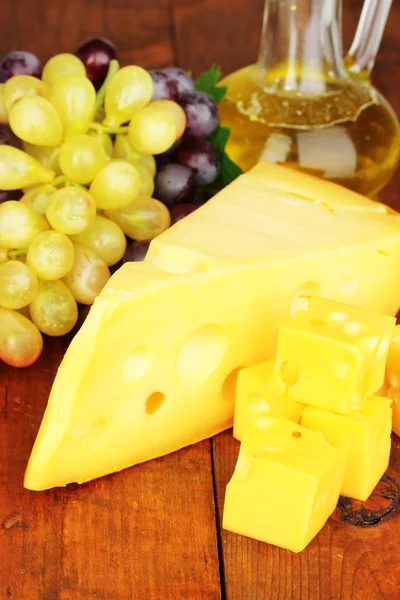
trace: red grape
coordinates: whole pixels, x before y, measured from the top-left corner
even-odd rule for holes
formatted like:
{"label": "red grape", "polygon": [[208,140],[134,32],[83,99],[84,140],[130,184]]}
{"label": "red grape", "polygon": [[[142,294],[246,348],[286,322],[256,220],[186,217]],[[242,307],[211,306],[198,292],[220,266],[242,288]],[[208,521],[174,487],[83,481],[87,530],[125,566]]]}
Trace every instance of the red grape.
{"label": "red grape", "polygon": [[88,78],[92,81],[95,87],[99,88],[107,75],[110,61],[117,58],[117,50],[115,45],[108,39],[101,37],[90,37],[81,43],[75,53],[78,58],[83,62],[86,68]]}
{"label": "red grape", "polygon": [[183,203],[177,205],[172,208],[170,212],[171,216],[171,226],[193,212],[202,205],[201,204],[195,203]]}
{"label": "red grape", "polygon": [[22,149],[22,141],[16,136],[8,125],[0,125],[0,145],[8,145],[13,146],[17,148]]}
{"label": "red grape", "polygon": [[158,172],[155,181],[155,191],[154,196],[165,204],[166,206],[171,207],[177,204],[188,200],[193,197],[195,190],[196,183],[194,174],[190,168],[179,164],[170,163],[162,167]]}
{"label": "red grape", "polygon": [[168,83],[175,92],[175,98],[178,97],[187,92],[191,92],[195,89],[193,80],[190,77],[183,69],[174,67],[162,69],[162,71],[167,77]]}
{"label": "red grape", "polygon": [[165,72],[161,70],[149,70],[149,73],[152,78],[154,86],[154,90],[152,100],[176,100],[177,96],[177,91],[175,85],[171,85]]}
{"label": "red grape", "polygon": [[151,240],[141,240],[139,241],[135,241],[131,243],[128,247],[122,260],[122,263],[131,262],[135,262],[144,260]]}
{"label": "red grape", "polygon": [[196,183],[201,186],[205,186],[214,182],[219,173],[220,165],[219,154],[215,148],[207,141],[201,138],[196,138],[188,135],[183,141],[175,153],[174,156],[175,161],[190,168],[195,174]]}
{"label": "red grape", "polygon": [[217,105],[213,99],[205,93],[201,92],[188,92],[181,95],[179,99],[180,104],[185,112],[187,120],[186,132],[190,135],[197,137],[207,137],[215,130],[219,122]]}
{"label": "red grape", "polygon": [[2,203],[11,200],[19,200],[23,195],[23,191],[21,190],[12,190],[10,191],[0,190],[0,203]]}
{"label": "red grape", "polygon": [[0,63],[0,82],[3,83],[13,76],[20,75],[31,75],[40,78],[42,74],[42,65],[38,58],[32,53],[24,51],[13,51],[4,56]]}

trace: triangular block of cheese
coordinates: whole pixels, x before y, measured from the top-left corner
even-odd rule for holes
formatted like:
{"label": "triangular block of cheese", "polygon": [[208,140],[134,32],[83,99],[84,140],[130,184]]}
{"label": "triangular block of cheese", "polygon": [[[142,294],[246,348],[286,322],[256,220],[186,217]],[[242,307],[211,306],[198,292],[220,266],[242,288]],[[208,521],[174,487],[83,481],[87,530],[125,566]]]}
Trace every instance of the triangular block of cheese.
{"label": "triangular block of cheese", "polygon": [[59,369],[26,473],[25,486],[37,490],[89,480],[171,452],[228,428],[232,422],[237,370],[267,359],[274,354],[278,326],[287,316],[292,298],[298,294],[315,294],[393,315],[400,305],[400,218],[381,205],[335,185],[262,162],[195,212],[154,240],[143,263],[128,263],[114,274],[94,304],[85,323],[72,342]]}

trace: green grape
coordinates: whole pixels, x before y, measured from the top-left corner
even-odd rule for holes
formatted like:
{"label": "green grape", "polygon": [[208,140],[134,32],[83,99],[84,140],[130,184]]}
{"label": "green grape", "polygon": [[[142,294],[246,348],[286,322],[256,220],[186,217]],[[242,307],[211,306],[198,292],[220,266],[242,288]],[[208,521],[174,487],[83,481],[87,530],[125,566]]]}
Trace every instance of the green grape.
{"label": "green grape", "polygon": [[8,124],[8,113],[5,106],[3,101],[2,94],[4,88],[4,84],[0,82],[0,124]]}
{"label": "green grape", "polygon": [[71,240],[64,234],[54,231],[47,231],[37,236],[29,246],[26,258],[27,265],[33,270],[40,279],[49,281],[60,279],[66,275],[73,266],[74,258],[74,249]]}
{"label": "green grape", "polygon": [[39,214],[43,217],[46,217],[45,212],[48,200],[53,193],[58,190],[54,186],[47,184],[42,184],[31,188],[20,198],[20,202],[21,202]]}
{"label": "green grape", "polygon": [[42,146],[37,146],[24,142],[23,145],[25,152],[26,152],[37,160],[40,164],[46,168],[51,170],[57,175],[61,175],[61,170],[59,166],[58,160],[60,148],[59,146],[54,147]]}
{"label": "green grape", "polygon": [[10,260],[0,264],[0,306],[9,309],[18,309],[28,305],[34,298],[38,291],[38,280],[36,275],[28,266],[21,262],[16,260]]}
{"label": "green grape", "polygon": [[39,96],[23,96],[18,101],[13,104],[9,113],[9,117],[10,127],[17,136],[24,141],[35,145],[48,146],[56,146],[61,143],[63,135],[63,130],[61,121],[55,109],[47,99]]}
{"label": "green grape", "polygon": [[125,160],[133,165],[137,171],[139,175],[139,196],[152,196],[154,191],[155,183],[154,185],[154,180],[149,171],[144,167],[142,163],[128,156]]}
{"label": "green grape", "polygon": [[136,112],[133,116],[130,122],[128,132],[129,142],[134,149],[139,152],[152,155],[162,153],[168,150],[174,143],[177,137],[177,128],[173,117],[168,112],[150,105]]}
{"label": "green grape", "polygon": [[27,318],[18,312],[0,308],[0,359],[11,366],[16,367],[27,367],[34,363],[39,357],[42,351],[43,345],[43,339],[37,327]]}
{"label": "green grape", "polygon": [[48,95],[49,89],[45,83],[36,77],[25,75],[18,75],[8,79],[4,85],[2,92],[2,97],[5,108],[9,112],[12,106],[16,100],[25,95],[46,97]]}
{"label": "green grape", "polygon": [[95,177],[90,186],[90,192],[95,201],[96,205],[99,209],[117,209],[128,205],[134,201],[139,192],[140,181],[138,172],[136,168],[125,161],[119,160],[114,160],[106,165]]}
{"label": "green grape", "polygon": [[36,160],[28,154],[14,147],[6,145],[0,145],[0,189],[5,190],[15,190],[38,184],[51,182],[54,178],[54,172],[44,167]]}
{"label": "green grape", "polygon": [[82,244],[91,250],[108,266],[112,266],[122,259],[126,249],[126,238],[119,226],[104,216],[97,215],[92,223],[82,233],[70,237],[74,243]]}
{"label": "green grape", "polygon": [[90,123],[94,120],[95,114],[96,92],[94,87],[90,80],[83,76],[75,75],[70,75],[57,80],[50,90],[49,100],[57,112],[63,125],[65,137],[84,133],[88,130]]}
{"label": "green grape", "polygon": [[113,155],[114,148],[113,147],[113,143],[111,137],[106,133],[99,132],[92,130],[91,129],[88,133],[89,136],[92,137],[98,141],[103,147],[107,155],[110,159]]}
{"label": "green grape", "polygon": [[110,277],[110,272],[107,266],[94,252],[84,245],[78,244],[74,244],[75,255],[73,267],[63,280],[67,285],[76,301],[84,304],[91,305],[104,287]]}
{"label": "green grape", "polygon": [[42,333],[51,336],[61,336],[70,332],[75,325],[78,317],[78,308],[76,302],[66,284],[60,280],[55,281],[39,281],[39,289],[36,296],[29,306],[31,319]]}
{"label": "green grape", "polygon": [[47,221],[28,206],[18,201],[7,201],[0,204],[0,239],[2,246],[14,249],[27,249],[29,245],[38,234],[49,229]]}
{"label": "green grape", "polygon": [[148,154],[142,154],[133,150],[133,149],[129,142],[128,136],[125,134],[118,134],[115,139],[113,156],[116,158],[122,158],[130,162],[135,165],[139,163],[147,169],[152,177],[154,178],[156,173],[156,162],[153,156]]}
{"label": "green grape", "polygon": [[88,135],[81,134],[70,138],[64,142],[60,149],[59,160],[60,168],[67,178],[79,184],[88,184],[94,179],[96,175],[107,163],[107,155],[101,143],[94,138]]}
{"label": "green grape", "polygon": [[124,233],[129,237],[136,240],[150,240],[160,234],[168,228],[170,224],[170,215],[168,210],[164,204],[153,198],[144,196],[139,196],[132,204],[119,210],[105,211],[106,216],[119,225]]}
{"label": "green grape", "polygon": [[46,63],[43,70],[42,79],[46,84],[50,86],[52,85],[61,78],[68,75],[78,75],[82,77],[86,77],[86,69],[83,63],[75,55],[68,53],[62,53],[54,56]]}
{"label": "green grape", "polygon": [[46,216],[51,226],[60,233],[70,235],[79,233],[85,229],[95,217],[96,213],[96,206],[92,197],[87,190],[76,187],[67,186],[56,191],[49,199],[46,208]]}
{"label": "green grape", "polygon": [[0,247],[0,265],[8,260],[8,249],[3,247]]}
{"label": "green grape", "polygon": [[147,71],[138,66],[128,66],[119,70],[107,85],[104,103],[106,117],[103,123],[111,128],[117,128],[122,124],[130,120],[135,111],[144,107],[149,103],[152,97],[154,88],[152,79]]}
{"label": "green grape", "polygon": [[177,139],[180,139],[183,135],[185,131],[187,123],[187,120],[185,112],[181,106],[177,102],[169,100],[158,100],[151,102],[151,107],[158,108],[167,112],[172,116],[175,122],[177,129]]}

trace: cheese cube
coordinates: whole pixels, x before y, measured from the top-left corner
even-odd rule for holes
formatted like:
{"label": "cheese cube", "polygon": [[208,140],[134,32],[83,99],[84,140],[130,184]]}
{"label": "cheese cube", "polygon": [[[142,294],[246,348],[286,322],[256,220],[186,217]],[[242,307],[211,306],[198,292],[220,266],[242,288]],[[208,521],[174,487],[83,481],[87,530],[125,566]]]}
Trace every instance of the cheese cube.
{"label": "cheese cube", "polygon": [[277,363],[282,381],[289,386],[288,395],[289,399],[343,413],[349,413],[360,408],[363,399],[372,395],[380,389],[384,381],[385,366],[391,336],[395,323],[394,317],[390,317],[340,303],[316,297],[301,297],[294,300],[292,304],[292,318],[281,325],[279,332],[277,355]]}
{"label": "cheese cube", "polygon": [[244,433],[249,428],[260,418],[267,416],[286,419],[299,423],[301,412],[306,405],[287,400],[287,387],[274,370],[275,359],[269,360],[241,370],[238,376],[236,392],[233,435],[236,439],[241,440]]}
{"label": "cheese cube", "polygon": [[341,494],[361,501],[367,500],[387,468],[389,463],[391,440],[391,422],[392,414],[389,399],[376,396],[368,399],[364,402],[361,411],[355,411],[349,415],[343,415],[315,407],[307,407],[302,411],[301,423],[304,427],[321,432],[329,443],[335,446],[343,446],[345,442],[349,444],[347,465],[341,490]]}
{"label": "cheese cube", "polygon": [[227,486],[223,516],[223,527],[230,531],[297,552],[301,552],[320,530],[336,507],[345,470],[347,447],[338,448],[329,444],[321,433],[307,429],[286,420],[278,420],[265,417],[255,430],[247,432],[243,438],[234,474]]}

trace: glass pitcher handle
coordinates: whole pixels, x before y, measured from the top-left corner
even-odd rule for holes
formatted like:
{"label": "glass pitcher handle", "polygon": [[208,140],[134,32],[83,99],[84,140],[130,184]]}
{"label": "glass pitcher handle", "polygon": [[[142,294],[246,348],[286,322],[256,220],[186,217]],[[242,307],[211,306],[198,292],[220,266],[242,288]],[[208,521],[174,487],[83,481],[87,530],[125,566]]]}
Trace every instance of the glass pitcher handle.
{"label": "glass pitcher handle", "polygon": [[354,39],[352,44],[346,61],[349,66],[349,71],[354,74],[365,73],[370,73],[373,68],[378,50],[381,42],[384,30],[392,2],[392,0],[364,0],[364,4]]}

